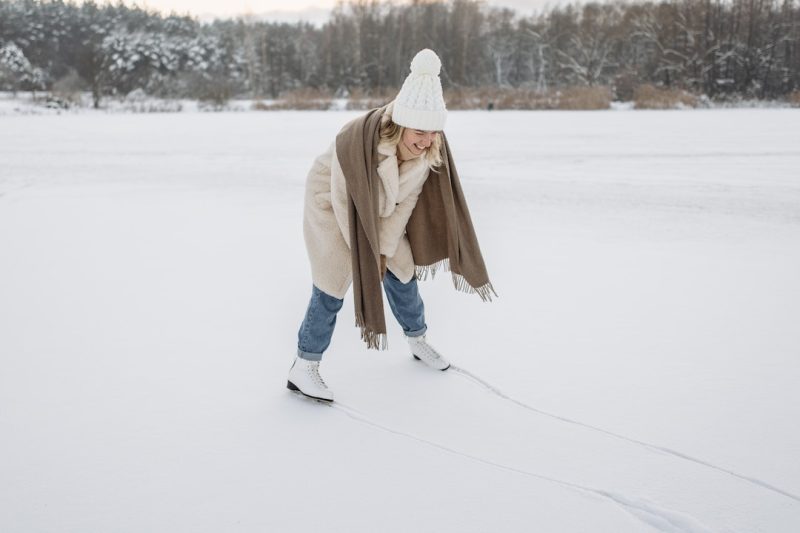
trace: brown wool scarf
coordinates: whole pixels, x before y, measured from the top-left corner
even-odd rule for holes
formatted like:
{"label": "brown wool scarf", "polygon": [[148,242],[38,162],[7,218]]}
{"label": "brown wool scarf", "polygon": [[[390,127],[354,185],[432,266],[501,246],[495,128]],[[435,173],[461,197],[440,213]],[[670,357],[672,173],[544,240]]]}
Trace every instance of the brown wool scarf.
{"label": "brown wool scarf", "polygon": [[[372,110],[348,124],[336,137],[336,153],[345,178],[348,197],[348,214],[356,323],[368,348],[383,349],[387,348],[386,329],[381,284],[378,220],[378,146],[381,117],[386,106]],[[497,296],[489,279],[446,137],[442,131],[443,164],[429,173],[406,228],[418,277],[424,280],[430,274],[432,279],[439,267],[450,271],[456,290],[478,294],[483,301],[491,301],[492,294]]]}

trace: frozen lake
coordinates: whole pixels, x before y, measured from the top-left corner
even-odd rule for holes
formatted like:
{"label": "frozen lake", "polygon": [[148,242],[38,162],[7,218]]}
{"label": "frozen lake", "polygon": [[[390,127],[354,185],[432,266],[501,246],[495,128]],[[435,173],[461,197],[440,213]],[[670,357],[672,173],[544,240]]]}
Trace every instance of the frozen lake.
{"label": "frozen lake", "polygon": [[349,294],[321,372],[337,397],[333,408],[301,399],[284,388],[312,283],[301,236],[303,185],[310,164],[354,112],[295,112],[151,115],[0,116],[0,495],[0,531],[516,531],[800,531],[800,148],[800,109],[650,112],[451,112],[446,129],[498,299],[490,304],[454,291],[447,275],[422,283],[430,339],[461,371],[435,373],[412,361],[398,326],[389,317],[389,351],[367,352],[358,337]]}

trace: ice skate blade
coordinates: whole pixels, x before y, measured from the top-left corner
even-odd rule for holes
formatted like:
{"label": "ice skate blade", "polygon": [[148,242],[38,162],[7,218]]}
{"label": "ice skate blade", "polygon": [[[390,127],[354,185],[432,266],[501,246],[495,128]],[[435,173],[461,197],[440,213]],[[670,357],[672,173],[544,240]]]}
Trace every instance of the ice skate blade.
{"label": "ice skate blade", "polygon": [[317,397],[306,394],[290,381],[287,381],[287,388],[292,391],[304,397],[321,403],[328,404],[332,403],[333,401],[332,399],[328,399],[322,398]]}
{"label": "ice skate blade", "polygon": [[[421,361],[421,359],[415,355],[413,353],[412,355],[417,361]],[[444,371],[450,368],[451,365],[448,365],[448,366],[442,369],[439,370]]]}

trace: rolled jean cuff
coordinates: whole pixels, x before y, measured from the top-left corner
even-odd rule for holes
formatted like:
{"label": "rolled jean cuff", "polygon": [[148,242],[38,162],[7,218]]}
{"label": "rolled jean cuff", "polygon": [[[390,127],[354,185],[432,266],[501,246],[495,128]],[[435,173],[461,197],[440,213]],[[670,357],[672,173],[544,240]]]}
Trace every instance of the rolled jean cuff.
{"label": "rolled jean cuff", "polygon": [[424,328],[415,331],[405,332],[404,332],[407,337],[417,337],[422,336],[426,333],[427,329],[427,326],[422,327]]}
{"label": "rolled jean cuff", "polygon": [[321,361],[323,354],[321,353],[317,353],[307,352],[303,351],[298,348],[297,352],[297,356],[302,359],[312,361]]}

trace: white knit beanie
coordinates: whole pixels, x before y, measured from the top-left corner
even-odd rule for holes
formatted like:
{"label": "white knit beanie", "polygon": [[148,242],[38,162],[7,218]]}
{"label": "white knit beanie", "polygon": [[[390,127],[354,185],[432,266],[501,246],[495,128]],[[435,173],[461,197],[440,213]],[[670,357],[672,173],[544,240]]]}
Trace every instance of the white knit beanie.
{"label": "white knit beanie", "polygon": [[443,96],[440,78],[441,61],[434,51],[427,49],[423,49],[415,55],[411,63],[411,72],[406,78],[394,102],[392,114],[392,121],[401,126],[426,131],[440,131],[444,129],[447,112]]}

